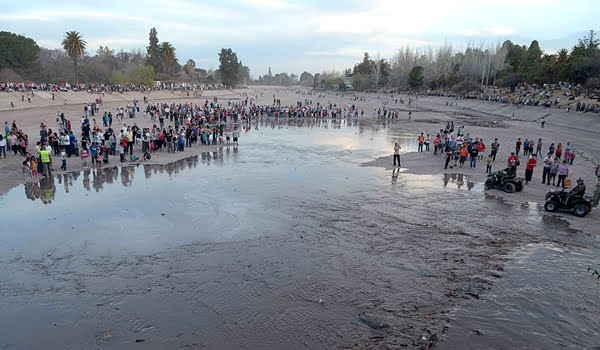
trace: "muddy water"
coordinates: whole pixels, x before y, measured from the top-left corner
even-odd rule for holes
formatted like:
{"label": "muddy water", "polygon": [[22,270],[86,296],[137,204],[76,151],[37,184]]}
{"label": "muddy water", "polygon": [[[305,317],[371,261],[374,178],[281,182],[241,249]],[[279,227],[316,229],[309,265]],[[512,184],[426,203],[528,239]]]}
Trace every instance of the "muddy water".
{"label": "muddy water", "polygon": [[469,307],[465,307],[457,311],[452,317],[456,319],[446,342],[439,348],[446,349],[483,348],[490,349],[525,349],[529,348],[550,349],[590,349],[594,346],[600,346],[600,320],[597,315],[600,308],[600,280],[589,267],[598,268],[598,253],[589,249],[574,249],[552,244],[531,244],[517,250],[509,256],[510,260],[502,273],[504,276],[482,300]]}
{"label": "muddy water", "polygon": [[[364,162],[389,153],[394,142],[400,142],[405,150],[416,149],[415,136],[392,132],[384,126],[365,126],[354,123],[303,122],[258,122],[241,135],[241,146],[204,154],[199,147],[189,150],[191,157],[168,165],[107,168],[63,175],[14,189],[0,198],[0,216],[4,229],[0,235],[0,348],[23,349],[129,349],[135,346],[151,349],[206,348],[232,349],[247,348],[326,349],[344,347],[425,347],[429,339],[445,340],[452,323],[476,314],[484,298],[504,276],[500,273],[511,250],[533,241],[552,241],[575,245],[596,244],[591,236],[580,237],[533,208],[512,207],[483,194],[482,186],[461,175],[417,176],[400,172],[358,166]],[[576,326],[560,329],[563,333],[575,335],[579,330]],[[545,277],[532,275],[532,283]],[[523,335],[523,343],[535,346]],[[551,320],[539,319],[540,327]],[[507,215],[518,219],[507,223]]]}

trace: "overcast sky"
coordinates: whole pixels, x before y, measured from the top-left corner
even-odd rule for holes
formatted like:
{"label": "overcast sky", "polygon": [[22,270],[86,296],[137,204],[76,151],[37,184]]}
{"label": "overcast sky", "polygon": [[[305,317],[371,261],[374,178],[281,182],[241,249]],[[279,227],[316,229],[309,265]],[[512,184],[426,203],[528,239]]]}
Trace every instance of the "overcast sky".
{"label": "overcast sky", "polygon": [[274,73],[282,71],[299,74],[305,70],[312,72],[350,67],[362,58],[363,52],[380,53],[382,58],[391,57],[397,48],[407,45],[414,47],[436,47],[446,41],[458,48],[464,48],[469,42],[491,44],[506,39],[522,44],[528,44],[533,39],[539,40],[542,50],[552,52],[564,47],[570,48],[590,29],[599,30],[598,16],[600,12],[597,0],[387,0],[169,0],[95,0],[59,1],[37,0],[18,1],[0,0],[0,30],[6,30],[32,37],[41,47],[58,48],[65,31],[74,30],[81,32],[88,45],[88,51],[94,53],[101,44],[116,49],[146,48],[150,27],[156,27],[160,41],[172,41],[180,63],[193,57],[198,67],[218,69],[218,51],[223,47],[231,47],[251,70],[253,76],[266,73],[269,65]]}

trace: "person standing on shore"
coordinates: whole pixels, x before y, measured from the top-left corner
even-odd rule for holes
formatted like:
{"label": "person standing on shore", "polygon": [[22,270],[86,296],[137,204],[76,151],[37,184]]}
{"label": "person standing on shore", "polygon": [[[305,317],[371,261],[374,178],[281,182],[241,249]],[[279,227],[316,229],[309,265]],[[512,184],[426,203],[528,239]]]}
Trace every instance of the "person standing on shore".
{"label": "person standing on shore", "polygon": [[535,154],[532,154],[529,159],[526,166],[525,174],[526,184],[527,184],[532,180],[533,172],[534,169],[537,163],[536,156]]}
{"label": "person standing on shore", "polygon": [[41,148],[40,153],[40,157],[44,176],[48,177],[51,176],[51,169],[50,165],[51,159],[51,154],[47,149],[43,148]]}
{"label": "person standing on shore", "polygon": [[546,157],[543,160],[543,167],[542,180],[542,184],[545,184],[547,179],[547,177],[549,181],[549,176],[550,168],[553,162],[552,157],[552,153],[548,153]]}
{"label": "person standing on shore", "polygon": [[[569,170],[566,159],[563,162],[559,164],[557,173],[558,175],[558,181],[556,185],[558,187],[563,187],[564,189],[564,181],[567,177],[569,173]],[[561,158],[555,157],[559,160]]]}
{"label": "person standing on shore", "polygon": [[498,140],[499,139],[495,138],[493,143],[491,145],[491,154],[489,154],[493,157],[493,161],[497,160],[496,159],[496,156],[499,149],[500,143],[499,145]]}
{"label": "person standing on shore", "polygon": [[[453,153],[452,149],[450,147],[446,147],[445,151],[446,153],[445,165],[444,169],[447,169],[451,160]],[[454,167],[450,166],[451,169]]]}
{"label": "person standing on shore", "polygon": [[558,172],[559,162],[560,161],[556,158],[555,158],[551,165],[549,170],[546,184],[549,186],[551,181],[552,181],[552,186],[555,186],[556,176]]}
{"label": "person standing on shore", "polygon": [[545,128],[545,119],[543,116],[540,121],[541,123],[541,128]]}
{"label": "person standing on shore", "polygon": [[562,143],[558,143],[557,148],[556,146],[555,157],[558,158],[560,160],[562,157],[563,148]]}
{"label": "person standing on shore", "polygon": [[476,163],[478,158],[479,152],[478,145],[476,144],[472,144],[468,147],[470,147],[469,151],[470,157],[470,168],[476,168]]}
{"label": "person standing on shore", "polygon": [[518,139],[515,144],[515,153],[518,158],[520,152],[521,146],[522,145],[521,138],[518,138]]}
{"label": "person standing on shore", "polygon": [[399,144],[397,143],[395,143],[394,150],[393,159],[394,167],[399,166],[397,167],[401,167],[400,158],[400,153],[399,153],[401,148]]}
{"label": "person standing on shore", "polygon": [[63,149],[60,153],[61,161],[61,170],[66,171],[67,171],[67,166],[66,153]]}
{"label": "person standing on shore", "polygon": [[515,152],[511,152],[511,154],[508,158],[507,160],[507,164],[510,166],[511,163],[514,162],[515,162],[515,166],[517,166],[521,163],[520,162],[517,155],[516,156]]}
{"label": "person standing on shore", "polygon": [[7,143],[5,138],[1,135],[0,136],[0,160],[3,154],[4,156],[5,160],[6,158],[6,151]]}
{"label": "person standing on shore", "polygon": [[543,145],[542,140],[543,139],[539,138],[536,147],[536,156],[537,156],[541,157],[542,153],[542,149]]}
{"label": "person standing on shore", "polygon": [[423,147],[425,138],[423,134],[424,133],[420,133],[420,135],[418,137],[418,152],[423,152]]}
{"label": "person standing on shore", "polygon": [[487,161],[486,170],[486,174],[491,174],[492,172],[492,166],[493,158],[491,154],[489,156],[488,154]]}

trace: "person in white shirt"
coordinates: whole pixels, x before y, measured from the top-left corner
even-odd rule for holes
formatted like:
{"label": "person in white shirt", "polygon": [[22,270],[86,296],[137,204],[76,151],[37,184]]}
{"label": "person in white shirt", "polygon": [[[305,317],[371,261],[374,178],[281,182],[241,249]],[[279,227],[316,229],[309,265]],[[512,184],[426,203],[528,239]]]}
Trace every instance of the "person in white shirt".
{"label": "person in white shirt", "polygon": [[553,153],[549,152],[551,153],[546,154],[548,155],[544,158],[543,163],[542,183],[543,184],[545,184],[552,164],[553,162]]}
{"label": "person in white shirt", "polygon": [[7,143],[5,138],[1,135],[0,136],[0,158],[1,158],[3,154],[5,159],[6,159],[6,151]]}

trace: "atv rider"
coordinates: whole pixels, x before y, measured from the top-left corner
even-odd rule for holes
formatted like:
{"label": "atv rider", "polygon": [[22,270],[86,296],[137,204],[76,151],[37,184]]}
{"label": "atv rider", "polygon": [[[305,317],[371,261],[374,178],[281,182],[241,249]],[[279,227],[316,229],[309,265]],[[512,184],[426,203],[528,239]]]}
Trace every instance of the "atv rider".
{"label": "atv rider", "polygon": [[517,172],[516,162],[515,160],[511,160],[508,167],[501,171],[497,173],[496,174],[498,182],[501,183],[506,180],[512,179],[516,178]]}
{"label": "atv rider", "polygon": [[582,198],[584,197],[586,189],[586,187],[582,178],[578,178],[577,182],[577,186],[567,193],[563,193],[565,195],[560,198],[564,200],[564,204],[566,207],[568,203],[573,197],[573,199]]}

